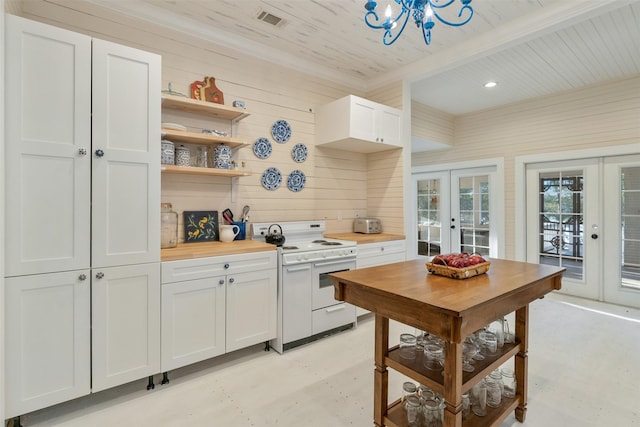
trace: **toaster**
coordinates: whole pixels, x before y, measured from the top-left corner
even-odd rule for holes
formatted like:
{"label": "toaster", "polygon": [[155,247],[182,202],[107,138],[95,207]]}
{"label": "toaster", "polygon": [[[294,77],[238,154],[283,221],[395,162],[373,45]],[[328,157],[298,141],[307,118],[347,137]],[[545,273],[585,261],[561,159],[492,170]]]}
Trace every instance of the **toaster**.
{"label": "toaster", "polygon": [[356,233],[371,234],[375,234],[382,232],[381,220],[374,218],[355,218],[353,225],[353,231]]}

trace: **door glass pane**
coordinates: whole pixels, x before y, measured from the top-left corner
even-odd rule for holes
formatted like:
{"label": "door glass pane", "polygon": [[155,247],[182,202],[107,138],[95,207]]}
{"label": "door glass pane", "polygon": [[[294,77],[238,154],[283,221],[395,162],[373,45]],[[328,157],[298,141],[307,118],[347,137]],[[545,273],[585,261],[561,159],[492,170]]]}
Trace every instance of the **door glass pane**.
{"label": "door glass pane", "polygon": [[417,196],[418,216],[418,254],[428,256],[440,254],[441,232],[441,214],[440,210],[441,192],[441,184],[440,179],[418,180],[418,192]]}
{"label": "door glass pane", "polygon": [[584,209],[584,176],[582,171],[562,171],[541,173],[539,177],[539,198],[540,202],[539,221],[539,263],[564,267],[567,269],[564,276],[573,279],[582,280],[584,275],[583,263],[584,251],[583,221]]}
{"label": "door glass pane", "polygon": [[480,176],[459,177],[459,192],[460,222],[459,226],[460,232],[461,252],[476,253],[487,256],[489,255],[489,175],[478,175]]}
{"label": "door glass pane", "polygon": [[621,187],[622,191],[621,198],[621,225],[622,239],[621,255],[622,286],[640,289],[640,167],[621,168]]}

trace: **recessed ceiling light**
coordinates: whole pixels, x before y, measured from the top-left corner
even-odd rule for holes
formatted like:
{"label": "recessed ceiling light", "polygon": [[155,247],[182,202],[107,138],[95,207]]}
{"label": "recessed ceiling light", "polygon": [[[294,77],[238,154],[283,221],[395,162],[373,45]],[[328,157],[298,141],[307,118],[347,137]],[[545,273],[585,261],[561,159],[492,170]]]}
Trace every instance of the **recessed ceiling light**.
{"label": "recessed ceiling light", "polygon": [[493,81],[490,81],[484,84],[485,89],[486,88],[492,88],[496,86],[497,86],[497,82]]}

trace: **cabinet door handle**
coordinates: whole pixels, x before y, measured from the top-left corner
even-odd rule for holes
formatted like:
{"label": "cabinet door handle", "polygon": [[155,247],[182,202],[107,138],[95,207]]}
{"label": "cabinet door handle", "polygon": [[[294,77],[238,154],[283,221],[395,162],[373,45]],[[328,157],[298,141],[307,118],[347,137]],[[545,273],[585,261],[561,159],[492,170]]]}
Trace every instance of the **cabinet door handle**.
{"label": "cabinet door handle", "polygon": [[224,264],[224,269],[229,269],[230,267],[231,266],[227,263]]}
{"label": "cabinet door handle", "polygon": [[229,277],[229,283],[232,284],[236,281],[235,280],[232,276],[230,279]]}
{"label": "cabinet door handle", "polygon": [[104,277],[104,273],[102,272],[98,272],[95,277],[98,279],[102,279]]}
{"label": "cabinet door handle", "polygon": [[87,278],[86,274],[80,274],[78,278],[81,281],[87,280],[85,279]]}
{"label": "cabinet door handle", "polygon": [[78,150],[78,154],[82,156],[86,155],[87,153],[87,152],[86,148],[81,148]]}
{"label": "cabinet door handle", "polygon": [[220,279],[219,281],[219,285],[223,285],[224,283],[224,279]]}
{"label": "cabinet door handle", "polygon": [[95,155],[98,157],[103,157],[104,155],[104,151],[102,149],[99,149],[95,150]]}

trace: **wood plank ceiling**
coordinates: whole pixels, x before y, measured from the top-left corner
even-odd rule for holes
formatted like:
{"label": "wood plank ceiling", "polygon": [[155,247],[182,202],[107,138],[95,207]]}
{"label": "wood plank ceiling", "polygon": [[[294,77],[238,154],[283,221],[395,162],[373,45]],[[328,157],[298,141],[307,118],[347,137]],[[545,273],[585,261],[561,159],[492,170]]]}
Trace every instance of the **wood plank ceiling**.
{"label": "wood plank ceiling", "polygon": [[[479,0],[471,2],[475,12],[470,24],[457,28],[437,24],[432,33],[432,45],[426,46],[419,31],[410,23],[394,46],[384,46],[381,41],[382,33],[368,28],[363,22],[364,0],[88,0],[94,3],[184,32],[242,50],[248,53],[364,91],[401,79],[411,81],[412,99],[447,113],[458,115],[594,84],[640,74],[640,0]],[[283,19],[281,25],[275,26],[258,20],[257,16],[263,11]],[[499,81],[498,87],[489,93],[481,86],[488,80]],[[388,2],[378,1],[380,14]]]}

